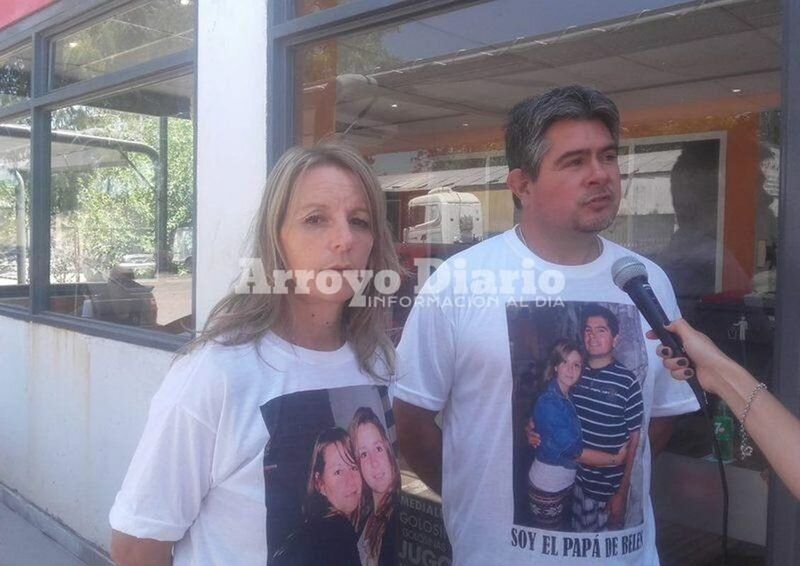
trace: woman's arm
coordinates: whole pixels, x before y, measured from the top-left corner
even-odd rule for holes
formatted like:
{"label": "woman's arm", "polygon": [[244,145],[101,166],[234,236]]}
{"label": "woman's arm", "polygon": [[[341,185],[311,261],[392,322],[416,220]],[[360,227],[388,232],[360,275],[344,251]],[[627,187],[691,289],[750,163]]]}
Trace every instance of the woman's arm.
{"label": "woman's arm", "polygon": [[589,448],[584,448],[578,457],[577,462],[586,465],[603,467],[604,466],[615,466],[622,465],[625,461],[629,444],[628,440],[620,449],[616,454],[606,452]]}
{"label": "woman's arm", "polygon": [[[793,415],[773,396],[767,391],[759,391],[753,400],[745,422],[746,430],[761,450],[775,471],[795,496],[800,498],[800,421]],[[736,416],[740,418],[750,397],[758,383],[756,379],[717,348],[707,336],[694,330],[686,321],[679,319],[666,326],[666,329],[679,335],[689,357],[694,363],[700,384],[704,389],[721,397],[728,405]],[[657,350],[665,366],[676,379],[686,380],[694,374],[685,358],[671,358],[672,352],[662,344]]]}
{"label": "woman's arm", "polygon": [[114,530],[112,532],[110,555],[116,566],[172,566],[172,552],[173,542],[142,539]]}
{"label": "woman's arm", "polygon": [[393,410],[397,425],[397,436],[401,452],[405,457],[409,465],[425,484],[437,494],[441,494],[442,476],[442,435],[441,428],[435,423],[436,412],[425,409],[398,399],[394,399]]}

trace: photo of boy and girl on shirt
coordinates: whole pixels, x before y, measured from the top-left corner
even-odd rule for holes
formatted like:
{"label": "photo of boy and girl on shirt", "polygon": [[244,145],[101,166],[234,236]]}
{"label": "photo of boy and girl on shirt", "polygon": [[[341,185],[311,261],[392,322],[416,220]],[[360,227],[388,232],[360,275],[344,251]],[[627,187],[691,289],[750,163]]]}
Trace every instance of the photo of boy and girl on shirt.
{"label": "photo of boy and girl on shirt", "polygon": [[544,530],[574,532],[598,532],[620,529],[641,523],[641,494],[632,485],[641,483],[641,466],[635,466],[643,415],[641,376],[646,374],[647,356],[642,339],[638,314],[633,306],[608,303],[566,302],[564,306],[536,307],[529,305],[508,306],[507,312],[514,374],[515,472],[515,523]]}
{"label": "photo of boy and girl on shirt", "polygon": [[[342,566],[377,566],[394,563],[397,522],[401,476],[393,445],[388,435],[385,408],[368,406],[352,406],[344,400],[386,398],[385,387],[359,386],[329,390],[300,392],[279,398],[262,407],[262,413],[272,435],[264,457],[266,495],[270,512],[267,518],[268,546],[271,550],[268,562],[270,566],[309,566],[323,564]],[[367,389],[384,389],[380,398]]]}

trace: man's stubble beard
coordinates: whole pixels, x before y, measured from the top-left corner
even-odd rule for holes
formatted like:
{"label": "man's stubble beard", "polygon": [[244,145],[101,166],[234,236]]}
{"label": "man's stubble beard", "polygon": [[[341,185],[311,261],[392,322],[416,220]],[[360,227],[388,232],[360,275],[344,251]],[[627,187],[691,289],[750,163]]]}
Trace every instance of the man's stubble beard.
{"label": "man's stubble beard", "polygon": [[591,234],[598,234],[612,225],[617,215],[617,210],[605,217],[597,218],[590,222],[583,222],[579,219],[575,220],[573,227],[576,231]]}
{"label": "man's stubble beard", "polygon": [[[612,225],[618,213],[621,202],[620,187],[606,187],[604,191],[605,195],[611,198],[614,205],[607,215],[603,216],[598,216],[589,221],[582,221],[579,215],[576,217],[572,227],[575,231],[593,234],[597,234]],[[597,196],[593,194],[593,198]]]}

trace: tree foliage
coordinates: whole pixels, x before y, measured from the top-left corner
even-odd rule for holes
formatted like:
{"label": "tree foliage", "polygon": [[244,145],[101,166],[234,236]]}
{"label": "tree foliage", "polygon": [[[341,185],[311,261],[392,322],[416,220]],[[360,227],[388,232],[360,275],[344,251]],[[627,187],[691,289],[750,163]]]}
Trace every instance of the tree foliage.
{"label": "tree foliage", "polygon": [[[119,154],[128,162],[124,165],[54,173],[51,185],[52,197],[53,257],[62,256],[66,261],[54,262],[51,270],[57,279],[76,280],[81,276],[91,279],[102,278],[128,254],[145,254],[156,258],[156,197],[158,162],[138,151],[124,151]],[[193,175],[193,128],[190,120],[171,117],[168,121],[167,230],[167,246],[171,243],[173,232],[180,226],[191,225],[194,182]],[[145,143],[156,151],[159,147],[159,117],[80,106],[57,112],[52,121],[62,130],[75,129],[109,138]]]}

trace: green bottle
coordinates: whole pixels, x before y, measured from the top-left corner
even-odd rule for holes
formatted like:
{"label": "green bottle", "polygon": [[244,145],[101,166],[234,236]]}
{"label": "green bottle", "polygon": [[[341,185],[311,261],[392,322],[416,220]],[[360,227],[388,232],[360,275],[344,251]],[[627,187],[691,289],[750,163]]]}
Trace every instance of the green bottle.
{"label": "green bottle", "polygon": [[733,418],[729,409],[723,400],[719,399],[715,411],[713,419],[713,426],[721,454],[721,459],[725,462],[733,461],[734,442],[733,431]]}

